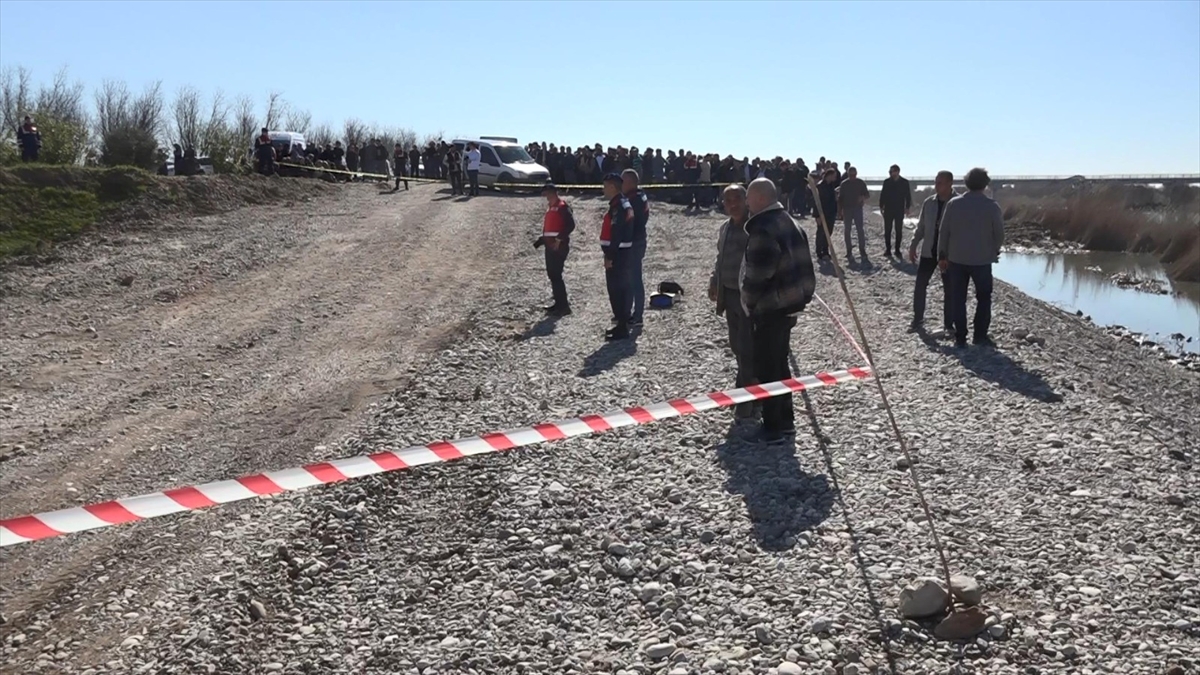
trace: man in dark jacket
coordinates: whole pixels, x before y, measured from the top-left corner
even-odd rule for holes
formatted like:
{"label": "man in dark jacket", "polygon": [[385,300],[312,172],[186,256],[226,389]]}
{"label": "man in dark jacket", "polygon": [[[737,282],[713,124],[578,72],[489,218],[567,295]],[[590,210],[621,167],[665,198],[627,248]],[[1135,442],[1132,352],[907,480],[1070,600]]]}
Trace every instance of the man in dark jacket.
{"label": "man in dark jacket", "polygon": [[[746,223],[747,245],[740,273],[740,302],[753,327],[754,373],[760,383],[776,382],[792,377],[788,361],[791,331],[796,323],[796,315],[804,309],[814,294],[816,280],[806,235],[779,203],[775,184],[764,177],[751,182],[746,193],[750,216]],[[763,423],[758,440],[765,442],[787,441],[795,432],[791,393],[763,400]]]}
{"label": "man in dark jacket", "polygon": [[[746,248],[747,236],[744,227],[749,214],[746,199],[746,189],[739,184],[730,184],[722,191],[722,204],[729,217],[719,230],[717,248],[718,253],[709,284],[708,296],[716,305],[717,316],[724,315],[727,322],[729,346],[735,357],[737,368],[735,386],[739,388],[757,384],[753,369],[753,336],[752,325],[741,304],[740,287],[740,271]],[[743,402],[735,406],[735,419],[741,421],[753,419],[756,413],[762,409],[759,402]]]}
{"label": "man in dark jacket", "polygon": [[632,204],[622,193],[623,180],[619,173],[610,173],[603,178],[604,195],[609,201],[609,207],[604,217],[600,233],[600,242],[603,253],[607,288],[615,326],[606,332],[606,340],[610,341],[628,339],[631,304],[629,289],[630,283],[635,214]]}
{"label": "man in dark jacket", "polygon": [[42,142],[41,135],[31,117],[32,116],[25,116],[22,124],[17,130],[17,143],[20,149],[21,155],[22,162],[37,162]]}
{"label": "man in dark jacket", "polygon": [[[838,208],[838,198],[836,178],[836,170],[828,167],[824,172],[821,181],[818,185],[818,194],[816,198],[820,207],[820,213],[829,229],[829,236],[834,232],[835,218]],[[830,244],[824,228],[818,221],[816,247],[818,259],[824,261],[830,258]]]}
{"label": "man in dark jacket", "polygon": [[409,151],[409,171],[411,176],[415,178],[421,177],[421,152],[415,143]]}
{"label": "man in dark jacket", "polygon": [[402,143],[398,142],[394,144],[393,157],[393,173],[395,180],[395,186],[393,191],[398,191],[401,183],[403,181],[405,190],[409,190],[409,184],[405,167],[407,160],[406,152],[403,147]]}
{"label": "man in dark jacket", "polygon": [[645,295],[643,267],[647,246],[647,229],[650,212],[648,196],[639,186],[639,175],[636,170],[627,169],[622,172],[622,193],[630,202],[634,209],[633,238],[633,245],[630,250],[630,291],[632,302],[631,326],[641,326],[643,322]]}
{"label": "man in dark jacket", "polygon": [[889,178],[883,182],[879,200],[879,206],[884,220],[885,236],[885,256],[890,258],[893,254],[892,243],[892,233],[895,232],[895,256],[900,259],[903,234],[903,221],[910,211],[912,206],[912,193],[909,182],[900,175],[900,167],[894,163],[889,170]]}

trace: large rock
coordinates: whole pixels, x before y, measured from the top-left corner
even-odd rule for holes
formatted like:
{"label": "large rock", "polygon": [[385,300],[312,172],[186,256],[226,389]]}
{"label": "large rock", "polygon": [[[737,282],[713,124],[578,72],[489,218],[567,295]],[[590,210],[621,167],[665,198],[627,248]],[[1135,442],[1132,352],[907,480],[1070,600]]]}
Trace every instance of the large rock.
{"label": "large rock", "polygon": [[966,575],[959,574],[951,577],[951,589],[954,597],[966,605],[973,606],[980,604],[982,601],[982,591],[978,583],[973,577]]}
{"label": "large rock", "polygon": [[899,608],[902,615],[908,618],[922,618],[936,615],[942,613],[946,608],[949,600],[949,596],[945,588],[939,580],[929,577],[921,577],[907,585],[901,592],[899,598]]}
{"label": "large rock", "polygon": [[944,640],[963,640],[973,638],[985,629],[987,617],[987,613],[979,607],[972,607],[953,612],[939,623],[933,632],[937,637]]}

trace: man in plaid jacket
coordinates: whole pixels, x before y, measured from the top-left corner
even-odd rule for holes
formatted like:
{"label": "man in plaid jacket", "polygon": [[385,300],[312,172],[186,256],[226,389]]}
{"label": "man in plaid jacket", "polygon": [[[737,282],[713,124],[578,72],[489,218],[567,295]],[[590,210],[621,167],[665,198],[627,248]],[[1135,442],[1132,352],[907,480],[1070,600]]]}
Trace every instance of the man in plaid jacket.
{"label": "man in plaid jacket", "polygon": [[[788,361],[791,329],[796,325],[796,315],[806,307],[815,292],[815,274],[806,234],[795,223],[778,200],[776,187],[770,179],[760,178],[750,182],[747,195],[750,216],[744,225],[748,238],[739,282],[741,305],[752,323],[755,376],[760,383],[776,382],[792,377]],[[766,442],[788,441],[795,435],[792,395],[788,394],[767,399],[763,403],[763,423],[758,440]]]}

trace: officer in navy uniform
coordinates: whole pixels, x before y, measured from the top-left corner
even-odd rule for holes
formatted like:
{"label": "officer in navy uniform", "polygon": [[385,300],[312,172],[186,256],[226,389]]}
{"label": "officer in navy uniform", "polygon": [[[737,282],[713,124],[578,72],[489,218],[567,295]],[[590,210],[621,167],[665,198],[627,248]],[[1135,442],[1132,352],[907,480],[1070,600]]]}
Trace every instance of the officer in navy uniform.
{"label": "officer in navy uniform", "polygon": [[647,244],[647,228],[650,212],[648,196],[639,186],[639,173],[633,169],[627,169],[621,172],[623,180],[622,192],[630,202],[634,209],[635,218],[633,226],[633,245],[631,249],[630,270],[630,291],[632,303],[632,310],[630,325],[636,327],[642,325],[646,297],[644,284],[643,267]]}
{"label": "officer in navy uniform", "polygon": [[553,296],[553,304],[544,309],[547,313],[554,316],[566,316],[572,313],[569,303],[563,274],[570,247],[569,237],[576,227],[572,212],[568,204],[560,198],[557,187],[552,183],[547,183],[542,190],[542,194],[546,197],[548,205],[544,218],[542,233],[534,242],[534,248],[545,246],[546,271],[551,284]]}
{"label": "officer in navy uniform", "polygon": [[609,207],[603,219],[600,235],[600,242],[604,257],[607,290],[613,314],[614,326],[606,332],[606,341],[629,339],[629,324],[632,301],[630,294],[631,268],[635,217],[633,206],[622,193],[623,179],[619,173],[608,173],[603,180],[604,195],[609,201]]}

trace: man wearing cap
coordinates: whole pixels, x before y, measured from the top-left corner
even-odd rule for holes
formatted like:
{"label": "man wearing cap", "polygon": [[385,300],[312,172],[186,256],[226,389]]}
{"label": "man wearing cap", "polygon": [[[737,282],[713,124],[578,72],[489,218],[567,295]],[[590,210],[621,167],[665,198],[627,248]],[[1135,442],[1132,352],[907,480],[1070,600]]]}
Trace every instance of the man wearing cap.
{"label": "man wearing cap", "polygon": [[546,270],[552,287],[553,304],[545,308],[548,314],[556,316],[564,316],[572,314],[563,275],[566,260],[569,253],[569,237],[576,227],[572,212],[568,204],[560,198],[557,187],[552,183],[547,183],[542,190],[542,194],[546,197],[548,205],[544,218],[542,234],[534,242],[535,249],[545,245]]}
{"label": "man wearing cap", "polygon": [[645,301],[645,293],[643,273],[643,265],[647,247],[647,225],[650,214],[647,194],[639,188],[639,173],[633,169],[627,169],[622,172],[622,192],[634,208],[633,239],[630,263],[630,293],[632,297],[632,311],[630,322],[632,326],[642,326]]}
{"label": "man wearing cap", "polygon": [[606,284],[615,325],[605,333],[608,341],[628,339],[631,302],[629,291],[635,215],[632,204],[622,193],[623,179],[619,173],[609,173],[603,179],[604,196],[609,200],[609,207],[603,219],[600,235],[600,242],[604,257]]}

